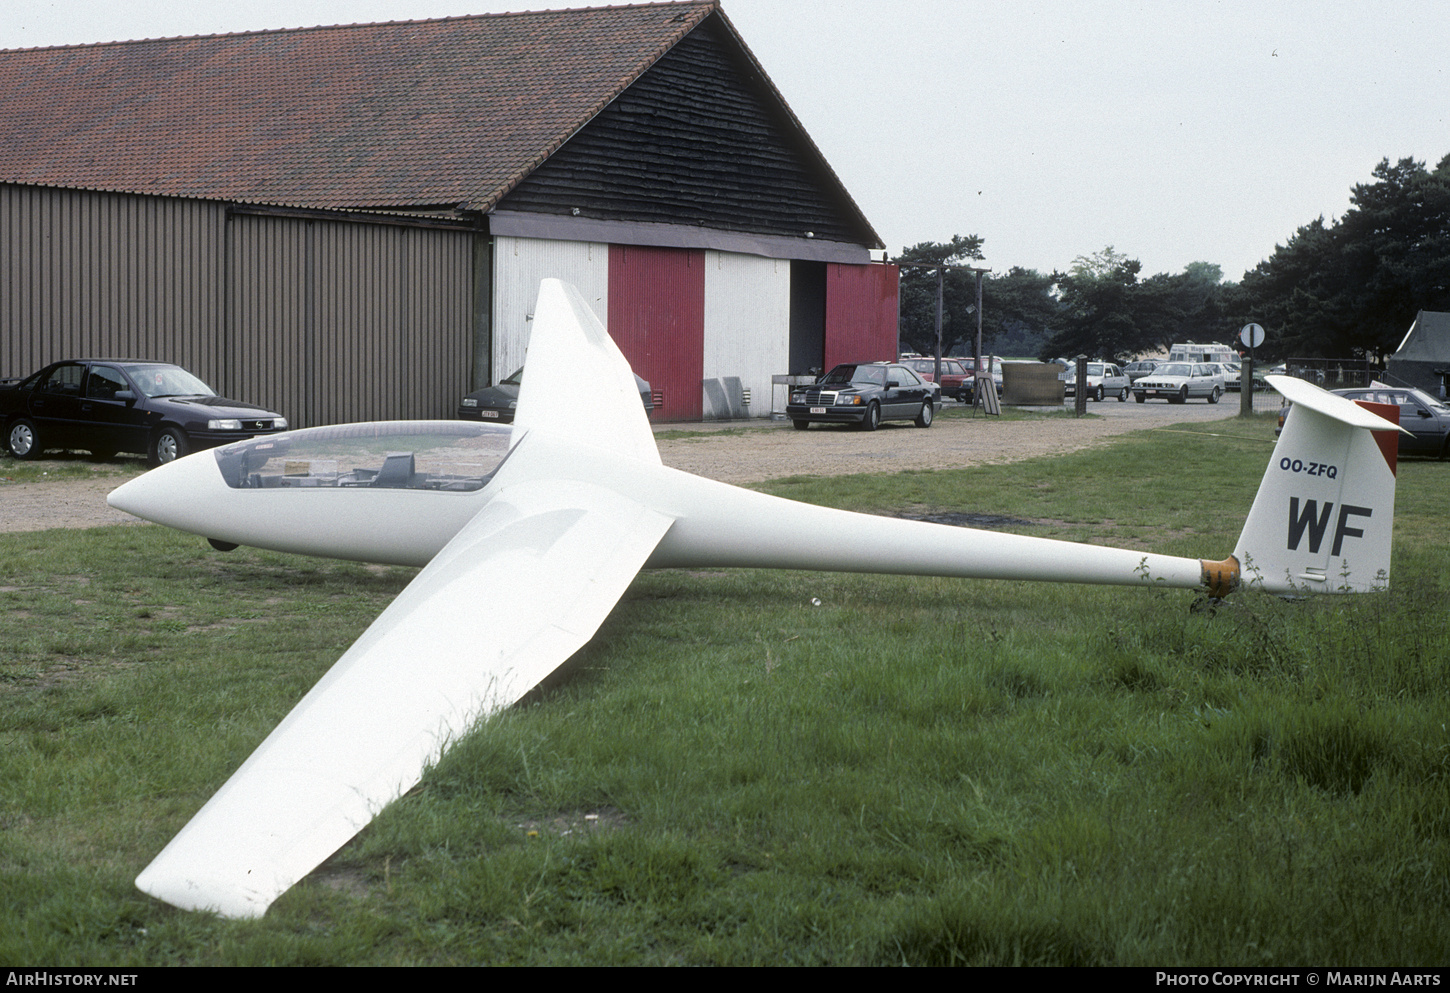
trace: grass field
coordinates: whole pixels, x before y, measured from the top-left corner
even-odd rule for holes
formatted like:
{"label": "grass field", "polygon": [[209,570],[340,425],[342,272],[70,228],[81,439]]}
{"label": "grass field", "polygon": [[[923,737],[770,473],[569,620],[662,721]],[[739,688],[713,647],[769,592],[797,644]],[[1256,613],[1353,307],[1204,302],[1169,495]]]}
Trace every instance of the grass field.
{"label": "grass field", "polygon": [[[148,525],[0,536],[0,964],[663,964],[1444,965],[1450,955],[1450,464],[1401,463],[1392,590],[1375,596],[1289,601],[1248,593],[1219,604],[1182,592],[823,574],[709,571],[643,574],[563,679],[463,740],[422,783],[255,922],[173,910],[133,889],[133,878],[412,576],[412,572],[241,550],[220,556],[199,539]],[[1220,559],[1229,552],[1269,455],[1273,419],[1134,434],[1081,454],[967,471],[779,481],[762,488],[791,497],[881,513],[975,512],[1017,518],[1021,532]]]}

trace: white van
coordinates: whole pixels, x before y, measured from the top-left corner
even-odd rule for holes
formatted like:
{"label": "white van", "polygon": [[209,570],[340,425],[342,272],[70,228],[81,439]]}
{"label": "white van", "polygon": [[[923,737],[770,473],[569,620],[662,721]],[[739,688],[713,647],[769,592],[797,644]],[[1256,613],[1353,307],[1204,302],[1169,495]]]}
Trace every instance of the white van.
{"label": "white van", "polygon": [[1224,389],[1237,391],[1240,387],[1241,358],[1237,351],[1232,347],[1218,343],[1209,343],[1203,344],[1187,342],[1173,344],[1170,349],[1169,362],[1205,363],[1214,363],[1222,367]]}
{"label": "white van", "polygon": [[1171,344],[1168,361],[1193,363],[1210,362],[1238,366],[1241,360],[1236,350],[1229,346],[1217,343],[1200,344],[1188,342]]}

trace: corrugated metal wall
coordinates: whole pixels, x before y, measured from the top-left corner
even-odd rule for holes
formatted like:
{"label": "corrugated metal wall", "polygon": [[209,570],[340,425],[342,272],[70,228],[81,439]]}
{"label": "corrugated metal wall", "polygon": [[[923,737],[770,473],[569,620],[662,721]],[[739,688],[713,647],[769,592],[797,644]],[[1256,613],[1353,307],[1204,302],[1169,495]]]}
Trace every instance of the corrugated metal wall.
{"label": "corrugated metal wall", "polygon": [[[790,356],[791,262],[715,251],[706,253],[702,413],[705,418],[733,418],[769,415],[771,407],[771,376],[788,372]],[[748,405],[742,401],[746,390],[751,398]]]}
{"label": "corrugated metal wall", "polygon": [[219,348],[224,320],[221,245],[226,224],[223,204],[0,184],[0,376],[22,376],[58,359],[95,356],[148,358],[165,355],[215,384],[224,368]]}
{"label": "corrugated metal wall", "polygon": [[362,419],[449,417],[469,385],[472,350],[473,231],[461,229],[238,213],[217,202],[0,185],[0,375],[23,376],[54,360],[92,355],[162,359],[186,366],[224,395],[272,406],[298,426]]}
{"label": "corrugated metal wall", "polygon": [[501,236],[494,239],[493,363],[493,381],[501,380],[522,366],[541,279],[558,278],[574,285],[588,301],[599,320],[608,322],[609,246],[605,244]]}
{"label": "corrugated metal wall", "polygon": [[702,415],[702,386],[705,278],[704,250],[610,245],[608,330],[638,375],[649,381],[658,401],[652,420],[659,421],[699,420]]}
{"label": "corrugated metal wall", "polygon": [[261,216],[236,216],[232,223],[231,340],[246,397],[268,397],[298,425],[374,419],[450,418],[471,377],[471,235],[464,232]]}
{"label": "corrugated metal wall", "polygon": [[847,362],[894,361],[896,356],[899,284],[899,268],[892,265],[852,265],[828,263],[826,269],[826,309],[824,367],[828,369],[837,364]]}

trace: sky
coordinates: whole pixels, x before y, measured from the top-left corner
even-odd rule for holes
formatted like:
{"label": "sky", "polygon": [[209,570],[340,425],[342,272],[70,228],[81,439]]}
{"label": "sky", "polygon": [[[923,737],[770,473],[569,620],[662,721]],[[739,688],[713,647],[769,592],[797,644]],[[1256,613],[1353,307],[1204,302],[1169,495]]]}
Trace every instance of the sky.
{"label": "sky", "polygon": [[[1306,224],[1344,215],[1354,184],[1371,182],[1376,164],[1411,157],[1432,168],[1449,153],[1450,5],[1441,0],[1153,0],[723,0],[724,11],[891,251],[960,234],[982,236],[987,265],[1000,272],[1014,266],[1048,272],[1109,247],[1143,263],[1143,273],[1178,272],[1195,260],[1216,263],[1235,281]],[[0,49],[596,5],[588,0],[222,0],[0,0]]]}

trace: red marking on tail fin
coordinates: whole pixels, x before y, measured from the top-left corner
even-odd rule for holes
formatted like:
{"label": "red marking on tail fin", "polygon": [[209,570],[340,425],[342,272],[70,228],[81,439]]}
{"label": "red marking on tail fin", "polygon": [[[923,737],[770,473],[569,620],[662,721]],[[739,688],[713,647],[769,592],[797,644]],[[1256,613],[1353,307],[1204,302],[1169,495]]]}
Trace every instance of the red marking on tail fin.
{"label": "red marking on tail fin", "polygon": [[[1373,436],[1392,473],[1397,475],[1397,461],[1399,432],[1385,431],[1371,431]],[[1396,405],[1357,400],[1358,405],[1396,424],[1399,423],[1400,408]]]}

